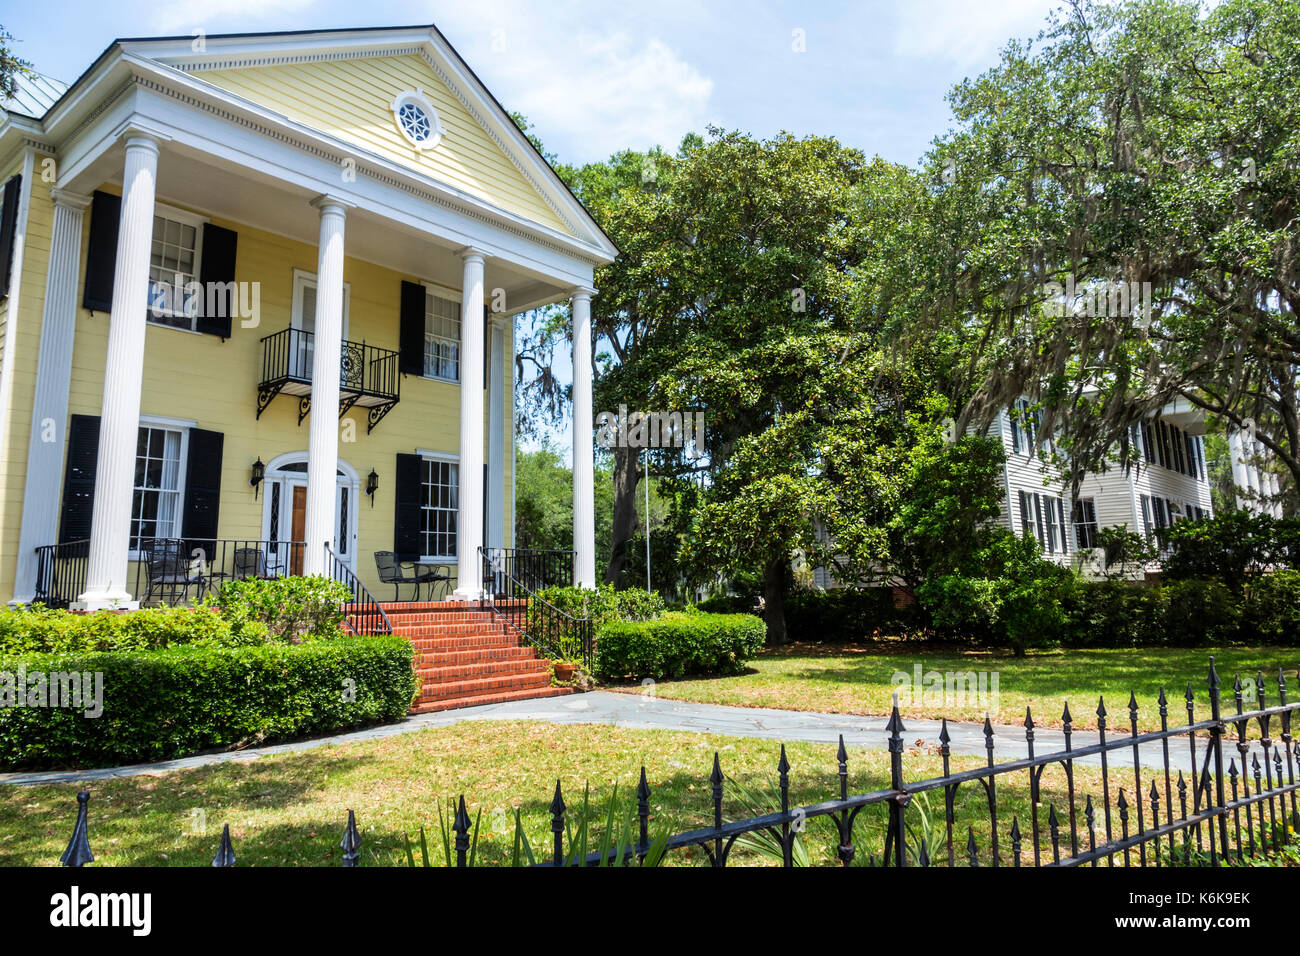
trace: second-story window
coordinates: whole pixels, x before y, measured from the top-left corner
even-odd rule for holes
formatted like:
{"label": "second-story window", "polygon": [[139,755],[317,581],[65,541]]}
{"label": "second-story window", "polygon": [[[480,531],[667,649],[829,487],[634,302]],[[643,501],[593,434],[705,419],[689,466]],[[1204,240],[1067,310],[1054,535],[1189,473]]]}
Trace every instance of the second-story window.
{"label": "second-story window", "polygon": [[460,377],[460,303],[426,292],[424,367],[424,376],[458,383]]}
{"label": "second-story window", "polygon": [[186,289],[199,278],[203,219],[177,210],[157,206],[153,224],[149,277],[148,322],[192,331],[196,329],[199,303],[193,289]]}

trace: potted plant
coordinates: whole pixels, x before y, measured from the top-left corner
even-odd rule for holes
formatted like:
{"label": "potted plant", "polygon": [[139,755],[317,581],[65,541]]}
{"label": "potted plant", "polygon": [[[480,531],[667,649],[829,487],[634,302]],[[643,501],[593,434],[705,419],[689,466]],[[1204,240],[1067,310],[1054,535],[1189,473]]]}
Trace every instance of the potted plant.
{"label": "potted plant", "polygon": [[552,663],[555,680],[560,683],[569,683],[574,679],[580,668],[580,662],[572,660],[554,660]]}

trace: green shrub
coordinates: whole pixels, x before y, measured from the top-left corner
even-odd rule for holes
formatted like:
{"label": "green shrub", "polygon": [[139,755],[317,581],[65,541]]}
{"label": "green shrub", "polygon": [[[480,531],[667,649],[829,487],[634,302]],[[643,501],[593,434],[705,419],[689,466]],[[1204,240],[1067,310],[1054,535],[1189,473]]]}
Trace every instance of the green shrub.
{"label": "green shrub", "polygon": [[1243,609],[1242,639],[1249,642],[1257,641],[1293,645],[1300,639],[1300,571],[1277,571],[1252,579],[1246,590],[1246,603]]}
{"label": "green shrub", "polygon": [[78,614],[38,606],[20,609],[0,608],[0,653],[111,651],[146,650],[182,645],[217,647],[261,643],[264,631],[259,635],[255,628],[236,630],[226,618],[209,608],[155,608],[129,612],[104,611],[91,614]]}
{"label": "green shrub", "polygon": [[618,591],[611,584],[603,584],[594,590],[577,587],[555,587],[539,591],[538,596],[562,611],[576,618],[590,618],[596,626],[613,620],[634,621],[644,621],[656,619],[665,611],[665,602],[658,593],[635,588]]}
{"label": "green shrub", "polygon": [[1216,645],[1235,642],[1239,637],[1242,616],[1241,599],[1219,580],[1180,580],[1161,587],[1163,609],[1161,626],[1165,636],[1165,643],[1178,646]]}
{"label": "green shrub", "polygon": [[271,640],[295,644],[309,638],[324,639],[338,637],[343,619],[343,603],[351,599],[351,592],[345,585],[323,576],[269,578],[226,581],[204,603],[222,613],[237,634],[250,636],[247,643],[253,643],[252,635],[263,635]]}
{"label": "green shrub", "polygon": [[1235,593],[1241,593],[1248,579],[1264,572],[1266,568],[1295,566],[1296,554],[1297,522],[1293,519],[1275,519],[1269,515],[1242,509],[1221,514],[1209,519],[1176,523],[1165,532],[1173,547],[1162,563],[1163,577],[1168,580],[1217,579]]}
{"label": "green shrub", "polygon": [[[212,749],[228,749],[399,719],[406,714],[418,685],[412,666],[412,643],[399,636],[226,648],[191,646],[154,650],[6,655],[0,658],[0,767],[99,766],[177,758]],[[99,717],[87,717],[81,709],[5,705],[6,675],[15,675],[21,667],[27,672],[102,673],[103,709]]]}
{"label": "green shrub", "polygon": [[753,613],[758,603],[756,596],[748,594],[730,594],[711,597],[699,602],[695,606],[700,612],[729,614],[734,613]]}
{"label": "green shrub", "polygon": [[1117,580],[1079,581],[1066,602],[1066,632],[1062,642],[1068,646],[1085,647],[1127,647],[1165,644],[1169,639],[1163,628],[1164,608],[1161,589]]}
{"label": "green shrub", "polygon": [[822,591],[798,590],[786,597],[784,609],[788,633],[792,639],[807,641],[858,641],[885,634],[894,634],[913,628],[916,622],[915,607],[895,608],[892,587],[873,587],[860,589],[846,588]]}
{"label": "green shrub", "polygon": [[744,614],[711,614],[697,611],[692,613],[670,612],[653,621],[634,622],[612,621],[606,623],[598,630],[595,668],[598,675],[606,679],[645,678],[665,679],[691,675],[731,674],[741,671],[745,662],[761,649],[766,637],[766,628],[760,617]]}

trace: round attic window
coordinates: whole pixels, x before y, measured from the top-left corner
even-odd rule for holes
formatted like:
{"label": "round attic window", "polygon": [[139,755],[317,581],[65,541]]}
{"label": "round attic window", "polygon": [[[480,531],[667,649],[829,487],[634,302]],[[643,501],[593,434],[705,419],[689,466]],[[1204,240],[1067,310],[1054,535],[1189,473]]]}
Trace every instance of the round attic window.
{"label": "round attic window", "polygon": [[402,92],[396,97],[391,106],[399,131],[416,149],[431,149],[437,145],[443,134],[439,119],[435,110],[425,97],[420,89]]}

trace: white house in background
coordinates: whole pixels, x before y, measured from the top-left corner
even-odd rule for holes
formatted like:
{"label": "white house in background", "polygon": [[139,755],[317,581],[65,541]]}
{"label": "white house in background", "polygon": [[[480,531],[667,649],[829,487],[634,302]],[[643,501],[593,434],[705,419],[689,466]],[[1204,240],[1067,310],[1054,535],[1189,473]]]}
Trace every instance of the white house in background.
{"label": "white house in background", "polygon": [[1100,527],[1125,526],[1152,539],[1160,530],[1183,520],[1197,520],[1212,516],[1213,511],[1204,446],[1204,412],[1181,399],[1166,406],[1159,415],[1134,427],[1131,437],[1139,459],[1127,472],[1116,462],[1105,471],[1087,475],[1081,483],[1076,504],[1076,540]]}
{"label": "white house in background", "polygon": [[1239,492],[1236,501],[1238,507],[1280,518],[1283,514],[1280,498],[1280,483],[1277,475],[1260,467],[1260,463],[1268,457],[1264,446],[1247,431],[1235,429],[1228,433],[1228,440],[1233,480]]}
{"label": "white house in background", "polygon": [[[1051,439],[1040,434],[1041,416],[1027,399],[1020,399],[1015,409],[1002,412],[986,432],[990,437],[1000,440],[1006,459],[1003,471],[1003,496],[998,524],[1017,533],[1035,536],[1045,558],[1065,565],[1081,546],[1072,529],[1073,508],[1069,489],[1059,469],[1041,457],[1039,452],[1045,444],[1050,451]],[[1082,548],[1091,547],[1091,538],[1086,538]]]}

